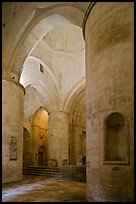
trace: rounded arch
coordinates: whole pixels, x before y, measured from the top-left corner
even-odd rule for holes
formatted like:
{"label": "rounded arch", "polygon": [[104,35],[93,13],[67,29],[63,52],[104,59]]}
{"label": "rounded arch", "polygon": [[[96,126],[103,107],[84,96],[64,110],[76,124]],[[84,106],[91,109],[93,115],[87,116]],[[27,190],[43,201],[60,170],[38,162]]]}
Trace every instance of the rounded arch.
{"label": "rounded arch", "polygon": [[103,127],[104,125],[104,163],[118,163],[116,164],[128,163],[128,134],[129,136],[128,122],[127,118],[122,113],[118,112],[112,112],[105,117]]}
{"label": "rounded arch", "polygon": [[[33,138],[33,145],[34,143],[33,150],[33,157],[34,165],[39,165],[44,166],[48,164],[48,130],[48,120],[49,116],[47,111],[45,110],[43,106],[41,106],[35,113],[33,116],[32,120]],[[43,148],[40,148],[41,147]]]}
{"label": "rounded arch", "polygon": [[[25,67],[23,71],[22,75],[20,79],[20,83],[25,87],[29,86],[30,85],[34,87],[40,94],[45,102],[43,105],[49,109],[57,107],[59,107],[59,98],[60,92],[58,84],[51,70],[44,62],[39,59],[35,57],[29,57],[27,60],[25,65],[23,66]],[[44,74],[41,74],[38,67],[41,65],[39,64],[42,64],[44,68]],[[33,78],[32,76],[33,73]],[[46,80],[46,84],[45,82]],[[50,86],[50,90],[49,88]]]}
{"label": "rounded arch", "polygon": [[[59,94],[60,94],[60,90],[57,82],[55,77],[54,76],[53,72],[51,70],[48,66],[48,65],[43,62],[40,58],[33,56],[29,56],[29,59],[33,59],[38,62],[39,62],[39,64],[43,65],[44,68],[47,72],[51,78],[52,81],[56,88],[56,92]],[[29,80],[26,82],[22,80],[21,79],[20,77],[20,82],[25,88],[27,83],[28,86],[29,81],[28,83]],[[31,81],[31,77],[30,75],[30,79]],[[26,64],[26,61],[25,62]],[[25,64],[24,65],[25,67]]]}
{"label": "rounded arch", "polygon": [[105,115],[104,122],[103,120],[104,126],[106,124],[106,120],[109,118],[113,115],[118,115],[123,118],[124,118],[124,121],[127,126],[128,124],[128,120],[126,115],[122,112],[118,111],[113,111],[115,112],[111,112]]}
{"label": "rounded arch", "polygon": [[55,95],[50,92],[49,91],[48,89],[43,82],[36,79],[30,79],[24,83],[24,86],[27,87],[30,85],[36,89],[40,94],[45,101],[44,105],[45,109],[49,110],[47,111],[49,112],[54,109],[59,107],[59,100],[58,95]]}
{"label": "rounded arch", "polygon": [[83,77],[70,91],[66,98],[64,102],[63,109],[64,111],[69,112],[70,112],[71,107],[73,106],[73,102],[75,99],[80,93],[85,91],[85,77]]}
{"label": "rounded arch", "polygon": [[125,119],[123,115],[124,114],[122,114],[119,112],[113,112],[111,113],[106,117],[104,122],[106,126],[110,127],[108,128],[112,128],[116,127],[116,129],[119,129],[125,126]]}
{"label": "rounded arch", "polygon": [[[8,68],[16,78],[14,79],[18,81],[21,74],[21,70],[26,59],[29,55],[34,47],[43,36],[51,29],[55,26],[60,25],[74,24],[78,26],[82,27],[82,21],[84,12],[83,11],[80,7],[73,4],[62,3],[62,4],[57,5],[53,6],[53,5],[47,8],[43,9],[37,9],[34,16],[25,30],[18,43],[10,59],[11,59],[9,63]],[[72,15],[74,14],[72,13],[76,13],[76,17]]]}

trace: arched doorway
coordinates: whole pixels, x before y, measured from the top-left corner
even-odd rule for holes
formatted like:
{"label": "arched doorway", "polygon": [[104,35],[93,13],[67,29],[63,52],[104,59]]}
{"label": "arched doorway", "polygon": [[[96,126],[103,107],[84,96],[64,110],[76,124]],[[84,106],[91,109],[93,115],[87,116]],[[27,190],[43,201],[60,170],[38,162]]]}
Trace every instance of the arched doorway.
{"label": "arched doorway", "polygon": [[44,146],[43,145],[39,148],[38,153],[38,166],[45,166],[47,164],[46,155],[46,150]]}
{"label": "arched doorway", "polygon": [[45,111],[43,107],[40,107],[35,113],[33,119],[32,131],[33,149],[33,165],[36,166],[47,166],[48,164],[48,159],[49,161],[48,154],[49,149],[48,144],[48,114],[46,110]]}

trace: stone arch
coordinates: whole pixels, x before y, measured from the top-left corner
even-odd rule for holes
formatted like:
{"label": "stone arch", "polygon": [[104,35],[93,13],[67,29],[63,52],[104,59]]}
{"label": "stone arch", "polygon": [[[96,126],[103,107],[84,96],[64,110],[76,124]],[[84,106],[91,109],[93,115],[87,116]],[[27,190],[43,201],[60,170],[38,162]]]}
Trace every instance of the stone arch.
{"label": "stone arch", "polygon": [[[42,165],[40,166],[45,165],[43,166],[48,165],[48,153],[49,149],[48,144],[48,118],[49,116],[47,111],[45,111],[45,108],[41,106],[35,113],[32,120],[32,128],[33,136],[32,134],[33,144],[33,162],[35,166],[37,166],[41,164]],[[39,148],[43,146],[44,148],[43,152],[41,149],[39,152]]]}
{"label": "stone arch", "polygon": [[29,58],[35,59],[37,61],[44,66],[44,67],[51,77],[52,80],[55,85],[57,93],[60,94],[60,90],[57,82],[52,71],[51,70],[48,66],[48,65],[44,63],[41,59],[34,56],[29,56]]}
{"label": "stone arch", "polygon": [[[38,65],[36,63],[36,67],[37,66],[40,64],[42,64],[44,68],[45,72],[42,76],[38,73],[41,72],[37,69],[38,67],[35,69],[33,73],[32,70],[33,67],[31,69],[27,69],[29,67],[26,67],[26,68],[22,74],[21,78],[20,79],[20,83],[25,87],[29,86],[30,85],[34,87],[40,94],[45,101],[46,101],[44,105],[45,105],[46,108],[50,109],[50,107],[58,107],[59,105],[59,100],[60,90],[57,82],[50,68],[42,61],[39,58],[30,56],[26,62],[27,63],[29,64],[29,60],[35,60]],[[33,75],[33,78],[31,77],[31,73],[32,71]],[[47,105],[47,98],[49,102],[48,103]],[[50,89],[49,91],[48,87],[49,85]],[[24,77],[25,79],[25,80],[23,79]],[[46,83],[43,82],[45,82],[46,80]],[[27,64],[26,66],[28,66]],[[47,80],[46,79],[47,76]]]}
{"label": "stone arch", "polygon": [[67,112],[69,112],[72,106],[72,104],[75,99],[79,94],[81,92],[85,90],[85,77],[83,77],[70,91],[65,99],[63,106],[63,110]]}
{"label": "stone arch", "polygon": [[[47,103],[45,100],[45,103],[43,105],[48,112],[49,112],[54,109],[59,107],[59,103],[58,98],[55,98],[52,94],[48,92],[48,90],[42,82],[35,79],[30,79],[32,80],[26,81],[25,86],[27,85],[27,87],[30,85],[36,89],[41,95],[42,96],[47,96],[49,100],[48,101]],[[44,97],[43,98],[44,100]]]}
{"label": "stone arch", "polygon": [[35,112],[32,119],[32,124],[36,124],[37,120],[37,116],[39,115],[42,110],[43,112],[43,110],[47,112],[47,114],[49,114],[48,110],[47,110],[42,106],[40,106]]}
{"label": "stone arch", "polygon": [[[11,74],[15,76],[15,80],[17,80],[18,81],[22,71],[23,64],[28,56],[29,56],[31,52],[34,47],[43,36],[51,29],[55,26],[73,24],[82,27],[82,20],[84,12],[83,11],[80,7],[75,6],[74,4],[70,5],[71,4],[61,4],[56,6],[52,6],[44,9],[43,8],[39,9],[36,10],[35,14],[27,27],[21,37],[11,57],[11,59],[8,66],[8,68],[13,73]],[[76,19],[74,16],[73,18],[73,13],[76,13]],[[44,25],[48,25],[47,27]],[[55,23],[54,21],[55,18]],[[40,30],[41,32],[38,31]]]}

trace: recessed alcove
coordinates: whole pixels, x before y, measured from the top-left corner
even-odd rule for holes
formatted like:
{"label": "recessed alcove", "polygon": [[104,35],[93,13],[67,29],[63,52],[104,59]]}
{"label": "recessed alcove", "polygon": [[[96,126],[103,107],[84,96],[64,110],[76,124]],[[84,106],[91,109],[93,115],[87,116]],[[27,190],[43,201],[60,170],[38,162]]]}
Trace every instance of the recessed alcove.
{"label": "recessed alcove", "polygon": [[128,125],[127,121],[124,116],[120,113],[116,112],[109,114],[106,118],[104,122],[104,163],[116,163],[120,164],[124,163],[128,163]]}

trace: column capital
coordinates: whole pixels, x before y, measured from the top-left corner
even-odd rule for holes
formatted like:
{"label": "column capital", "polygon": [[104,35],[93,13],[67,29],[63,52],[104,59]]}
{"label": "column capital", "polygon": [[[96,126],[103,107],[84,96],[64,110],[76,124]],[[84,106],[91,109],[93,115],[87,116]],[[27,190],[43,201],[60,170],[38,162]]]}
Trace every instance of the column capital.
{"label": "column capital", "polygon": [[15,81],[12,79],[8,77],[2,77],[2,80],[9,81],[9,82],[14,84],[18,86],[23,90],[24,94],[25,94],[25,89],[21,83],[20,85],[20,83]]}
{"label": "column capital", "polygon": [[83,21],[82,27],[84,40],[85,40],[85,28],[88,17],[92,9],[97,2],[91,2],[88,7],[86,11],[84,16]]}

